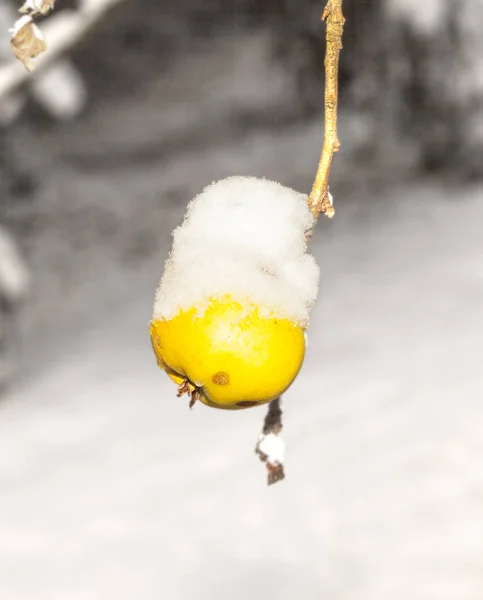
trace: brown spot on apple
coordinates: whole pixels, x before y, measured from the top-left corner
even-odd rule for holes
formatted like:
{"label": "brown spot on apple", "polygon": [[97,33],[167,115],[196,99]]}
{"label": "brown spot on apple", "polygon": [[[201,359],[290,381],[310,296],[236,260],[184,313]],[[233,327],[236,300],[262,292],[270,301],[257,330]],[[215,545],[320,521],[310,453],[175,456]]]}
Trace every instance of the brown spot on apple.
{"label": "brown spot on apple", "polygon": [[212,380],[216,385],[225,386],[223,385],[228,385],[230,381],[230,376],[227,372],[223,371],[218,371],[212,376]]}

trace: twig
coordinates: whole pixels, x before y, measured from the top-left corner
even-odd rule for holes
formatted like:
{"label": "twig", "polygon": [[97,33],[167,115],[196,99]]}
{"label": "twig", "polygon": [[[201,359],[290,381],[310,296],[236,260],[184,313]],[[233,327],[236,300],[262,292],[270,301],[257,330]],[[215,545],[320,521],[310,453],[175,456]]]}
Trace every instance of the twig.
{"label": "twig", "polygon": [[326,36],[325,78],[325,122],[324,141],[318,169],[309,199],[309,208],[316,219],[322,211],[330,218],[334,215],[334,210],[329,192],[329,175],[334,153],[339,150],[340,144],[337,133],[338,74],[339,56],[342,46],[342,34],[345,20],[342,13],[342,0],[328,0],[321,19],[327,23]]}
{"label": "twig", "polygon": [[[342,34],[345,20],[342,13],[342,0],[328,0],[322,18],[327,24],[326,36],[325,79],[325,121],[324,142],[318,169],[308,203],[311,211],[315,218],[323,211],[330,219],[334,214],[333,203],[328,184],[331,165],[334,153],[338,151],[340,144],[337,133],[338,75],[339,55],[342,48]],[[257,444],[255,451],[267,466],[269,486],[285,478],[283,462],[284,446],[279,435],[282,429],[282,412],[280,407],[281,399],[277,398],[269,404],[268,412],[265,419],[263,431]],[[311,236],[309,232],[307,239]]]}
{"label": "twig", "polygon": [[271,485],[285,478],[284,466],[283,462],[284,456],[284,446],[280,434],[283,426],[282,421],[281,398],[279,397],[272,401],[269,405],[267,414],[265,418],[263,430],[255,449],[256,454],[259,456],[260,460],[266,464],[268,475],[268,485]]}

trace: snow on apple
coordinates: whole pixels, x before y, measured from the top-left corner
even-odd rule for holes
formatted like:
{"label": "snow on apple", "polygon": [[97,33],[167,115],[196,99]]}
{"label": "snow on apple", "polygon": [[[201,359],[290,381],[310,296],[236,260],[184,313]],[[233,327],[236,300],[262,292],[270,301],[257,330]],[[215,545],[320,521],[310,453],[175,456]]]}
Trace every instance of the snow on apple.
{"label": "snow on apple", "polygon": [[315,260],[307,251],[306,235],[313,225],[313,218],[308,208],[306,196],[272,181],[250,177],[230,177],[208,186],[190,203],[182,225],[174,231],[172,251],[166,263],[164,275],[157,291],[153,319],[170,319],[183,310],[195,307],[202,313],[211,298],[229,295],[246,304],[256,305],[262,314],[288,319],[302,327],[307,327],[310,310],[316,298],[318,288],[319,270]]}

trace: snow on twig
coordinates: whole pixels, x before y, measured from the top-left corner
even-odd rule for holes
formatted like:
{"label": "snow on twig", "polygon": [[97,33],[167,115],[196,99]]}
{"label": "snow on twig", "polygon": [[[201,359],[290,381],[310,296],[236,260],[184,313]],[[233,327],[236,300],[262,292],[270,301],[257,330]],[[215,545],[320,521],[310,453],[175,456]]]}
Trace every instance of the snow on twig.
{"label": "snow on twig", "polygon": [[268,411],[264,422],[264,426],[255,450],[261,461],[266,463],[268,486],[285,479],[284,463],[285,451],[285,446],[280,434],[283,426],[282,421],[281,398],[277,398],[269,404]]}

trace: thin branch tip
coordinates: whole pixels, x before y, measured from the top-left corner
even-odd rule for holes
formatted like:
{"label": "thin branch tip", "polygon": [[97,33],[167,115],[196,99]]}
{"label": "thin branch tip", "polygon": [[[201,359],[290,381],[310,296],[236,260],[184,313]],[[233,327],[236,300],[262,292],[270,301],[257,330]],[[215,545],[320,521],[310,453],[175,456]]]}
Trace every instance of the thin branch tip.
{"label": "thin branch tip", "polygon": [[342,48],[342,37],[345,20],[342,11],[342,0],[328,0],[322,15],[322,19],[326,24],[325,90],[325,121],[324,142],[317,172],[309,200],[309,208],[316,219],[321,212],[331,219],[335,213],[333,204],[330,200],[328,189],[329,177],[333,156],[340,148],[340,143],[337,132],[338,79],[339,54]]}

